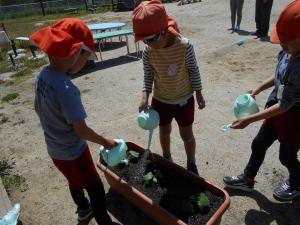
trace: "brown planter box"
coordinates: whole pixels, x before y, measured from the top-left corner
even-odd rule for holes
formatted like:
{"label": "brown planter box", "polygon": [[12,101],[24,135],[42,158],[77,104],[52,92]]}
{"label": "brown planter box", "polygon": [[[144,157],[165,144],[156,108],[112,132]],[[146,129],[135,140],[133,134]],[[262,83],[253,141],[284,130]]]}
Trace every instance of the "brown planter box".
{"label": "brown planter box", "polygon": [[[122,195],[139,208],[141,209],[158,223],[162,225],[187,225],[186,223],[171,214],[163,208],[156,204],[149,198],[141,192],[135,188],[129,185],[123,180],[109,169],[98,161],[97,164],[98,168],[103,171],[108,182],[111,187]],[[160,156],[155,153],[152,153],[152,160],[157,163],[163,165],[167,168],[176,172],[186,177],[190,177],[194,182],[199,184],[202,187],[208,190],[217,196],[221,196],[223,198],[223,202],[219,209],[215,212],[206,225],[215,225],[220,224],[221,218],[223,214],[230,205],[230,199],[228,193],[224,190],[210,183],[204,179],[191,173],[182,167],[174,163],[167,160]],[[131,142],[126,142],[128,149],[134,150],[140,153],[144,153],[145,149]]]}

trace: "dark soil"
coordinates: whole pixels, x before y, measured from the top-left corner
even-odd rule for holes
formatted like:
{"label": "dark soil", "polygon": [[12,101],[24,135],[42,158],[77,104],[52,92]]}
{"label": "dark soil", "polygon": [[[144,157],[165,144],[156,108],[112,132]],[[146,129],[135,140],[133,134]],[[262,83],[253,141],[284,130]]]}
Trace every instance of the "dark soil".
{"label": "dark soil", "polygon": [[[110,169],[124,180],[130,185],[138,189],[155,202],[175,216],[190,225],[205,225],[211,217],[223,202],[223,198],[215,195],[209,191],[204,189],[187,177],[184,177],[179,174],[149,160],[149,152],[147,151],[137,159],[131,159],[128,165],[120,164]],[[210,202],[208,207],[201,209],[199,207],[191,198],[197,196],[203,192],[207,196]],[[158,182],[148,181],[144,181],[144,175],[148,173],[150,170],[155,176]]]}

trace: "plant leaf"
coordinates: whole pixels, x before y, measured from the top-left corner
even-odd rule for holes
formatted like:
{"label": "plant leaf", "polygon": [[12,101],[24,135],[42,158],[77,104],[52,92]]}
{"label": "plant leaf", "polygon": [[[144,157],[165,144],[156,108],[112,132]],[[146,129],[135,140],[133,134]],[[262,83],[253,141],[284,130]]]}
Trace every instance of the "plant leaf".
{"label": "plant leaf", "polygon": [[200,209],[202,209],[207,206],[208,206],[210,202],[209,201],[208,197],[203,193],[201,193],[199,197],[198,195],[198,198],[197,203]]}
{"label": "plant leaf", "polygon": [[129,151],[130,156],[132,156],[134,158],[138,158],[140,154],[141,153],[139,153],[135,151]]}
{"label": "plant leaf", "polygon": [[149,181],[154,177],[152,172],[151,171],[149,172],[144,176],[144,180],[147,181]]}
{"label": "plant leaf", "polygon": [[155,177],[153,177],[153,182],[157,183],[157,178]]}

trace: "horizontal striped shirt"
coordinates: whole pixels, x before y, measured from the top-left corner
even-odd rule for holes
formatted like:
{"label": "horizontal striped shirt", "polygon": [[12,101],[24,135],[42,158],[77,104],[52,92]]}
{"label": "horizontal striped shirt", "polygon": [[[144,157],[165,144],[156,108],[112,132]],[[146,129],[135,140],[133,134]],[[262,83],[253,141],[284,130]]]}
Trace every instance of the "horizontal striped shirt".
{"label": "horizontal striped shirt", "polygon": [[[201,90],[202,86],[200,74],[196,59],[195,53],[192,44],[185,38],[179,38],[170,48],[154,50],[147,46],[143,52],[144,81],[143,91],[152,92],[152,88],[154,83],[154,97],[160,100],[170,101],[171,104],[185,97],[189,98],[192,94],[193,91]],[[165,99],[159,99],[161,96],[155,96],[155,85],[159,86],[163,83],[162,87],[165,89],[156,91],[160,95]],[[179,92],[172,95],[164,95],[163,92]],[[171,87],[175,85],[177,87]],[[190,86],[190,88],[186,86]]]}

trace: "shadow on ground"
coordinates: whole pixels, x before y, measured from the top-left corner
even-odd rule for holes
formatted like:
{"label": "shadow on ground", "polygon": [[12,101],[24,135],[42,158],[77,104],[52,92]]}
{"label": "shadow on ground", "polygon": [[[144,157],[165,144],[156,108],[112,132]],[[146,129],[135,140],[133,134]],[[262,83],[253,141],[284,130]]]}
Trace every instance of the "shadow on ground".
{"label": "shadow on ground", "polygon": [[135,206],[122,196],[110,188],[107,194],[106,195],[107,208],[110,213],[119,221],[124,225],[138,225],[136,224],[145,225],[159,225],[155,222]]}
{"label": "shadow on ground", "polygon": [[225,188],[227,192],[228,192],[230,196],[245,196],[254,199],[257,203],[260,208],[260,210],[253,209],[249,209],[246,214],[245,219],[245,225],[268,225],[273,224],[275,220],[277,225],[300,225],[300,196],[291,202],[282,203],[278,202],[272,202],[262,194],[255,190],[250,193],[246,193],[241,191],[229,189]]}
{"label": "shadow on ground", "polygon": [[124,64],[134,62],[139,60],[141,59],[136,56],[141,56],[142,54],[141,50],[140,52],[136,53],[136,52],[125,55],[119,56],[119,57],[106,60],[105,60],[101,62],[88,61],[88,62],[82,70],[78,73],[71,76],[72,79],[77,78],[90,73],[93,72],[100,70],[105,69]]}
{"label": "shadow on ground", "polygon": [[233,33],[236,33],[241,36],[248,36],[253,32],[251,32],[244,30],[234,30]]}

